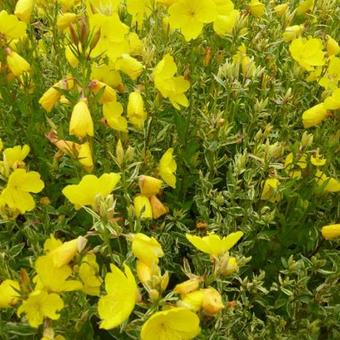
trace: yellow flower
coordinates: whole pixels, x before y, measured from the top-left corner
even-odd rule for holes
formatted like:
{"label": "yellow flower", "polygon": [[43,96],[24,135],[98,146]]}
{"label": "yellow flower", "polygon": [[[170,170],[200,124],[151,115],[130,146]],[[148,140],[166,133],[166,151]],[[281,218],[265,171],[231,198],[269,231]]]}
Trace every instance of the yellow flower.
{"label": "yellow flower", "polygon": [[81,236],[77,238],[63,243],[54,249],[49,252],[49,256],[53,259],[52,260],[54,267],[59,268],[70,263],[77,254],[83,250],[87,242],[87,239]]}
{"label": "yellow flower", "polygon": [[8,48],[6,49],[7,57],[7,64],[10,70],[13,74],[14,76],[18,77],[22,75],[24,73],[29,71],[30,69],[30,64],[22,57],[17,53]]}
{"label": "yellow flower", "polygon": [[117,101],[117,97],[116,92],[113,88],[106,84],[98,80],[92,80],[89,85],[89,87],[93,93],[97,95],[101,91],[101,95],[99,99],[100,103],[103,104],[111,102],[115,102]]}
{"label": "yellow flower", "polygon": [[199,319],[196,314],[188,309],[176,307],[168,310],[157,312],[150,317],[144,324],[141,331],[141,340],[177,339],[186,340],[195,338],[200,332]]}
{"label": "yellow flower", "polygon": [[126,118],[122,116],[123,111],[123,107],[120,103],[116,101],[117,102],[110,102],[103,105],[103,114],[106,121],[109,126],[115,130],[127,133],[128,131],[127,121]]}
{"label": "yellow flower", "polygon": [[308,71],[312,71],[315,66],[323,66],[325,63],[324,54],[322,50],[323,49],[322,40],[315,38],[301,38],[301,37],[292,41],[289,47],[289,50],[293,59],[297,61],[301,67]]}
{"label": "yellow flower", "polygon": [[330,59],[328,67],[326,72],[324,76],[320,79],[319,84],[323,87],[328,90],[334,90],[338,88],[338,84],[340,80],[340,58],[337,57],[333,55],[328,59]]}
{"label": "yellow flower", "polygon": [[230,250],[240,239],[243,235],[243,232],[239,231],[232,233],[225,237],[221,237],[213,233],[209,234],[208,236],[202,237],[197,236],[188,234],[186,234],[186,237],[190,243],[194,245],[197,249],[205,253],[209,254],[213,256],[218,256]]}
{"label": "yellow flower", "polygon": [[127,320],[134,308],[137,296],[137,285],[134,277],[130,269],[127,265],[124,265],[125,274],[117,267],[111,263],[111,273],[106,274],[105,281],[105,287],[107,294],[99,299],[98,306],[98,311],[100,319],[101,319],[100,328],[107,329],[111,329],[117,327],[126,320]]}
{"label": "yellow flower", "polygon": [[232,31],[240,15],[239,11],[234,9],[234,3],[230,0],[214,0],[217,10],[217,15],[214,21],[213,26],[215,32],[219,35],[223,36],[223,35],[232,33]]}
{"label": "yellow flower", "polygon": [[304,25],[300,24],[302,25],[295,25],[286,27],[285,31],[283,34],[283,39],[285,42],[289,42],[300,37],[304,29]]}
{"label": "yellow flower", "polygon": [[154,237],[150,237],[146,235],[141,233],[131,234],[129,236],[132,241],[132,254],[142,262],[151,267],[159,262],[159,258],[165,255],[164,254],[162,248],[158,241]]}
{"label": "yellow flower", "polygon": [[279,180],[275,178],[269,178],[265,180],[261,196],[261,200],[267,200],[273,203],[280,201],[282,197],[281,193],[278,192],[278,188],[280,184]]}
{"label": "yellow flower", "polygon": [[23,313],[25,313],[30,326],[36,328],[43,323],[45,317],[53,320],[57,320],[61,316],[57,312],[63,309],[64,305],[63,301],[59,295],[54,293],[49,294],[45,291],[34,291],[29,295],[28,299],[24,301],[18,309],[17,313],[19,316]]}
{"label": "yellow flower", "polygon": [[340,238],[340,224],[335,224],[331,225],[323,226],[321,230],[322,236],[327,240],[333,240],[339,238]]}
{"label": "yellow flower", "polygon": [[153,6],[153,1],[151,0],[128,0],[126,1],[127,7],[127,11],[132,17],[132,22],[137,24],[139,28],[142,27],[144,19],[148,18],[151,15]]}
{"label": "yellow flower", "polygon": [[88,135],[90,136],[94,136],[94,129],[91,114],[88,107],[86,98],[81,98],[78,102],[74,107],[72,113],[69,127],[69,131],[70,135],[74,135],[82,138]]}
{"label": "yellow flower", "polygon": [[61,96],[61,92],[56,88],[58,84],[59,83],[57,83],[46,91],[39,100],[39,104],[48,112],[51,112],[55,105],[59,100]]}
{"label": "yellow flower", "polygon": [[153,274],[154,276],[155,267],[158,271],[159,269],[160,268],[156,265],[154,265],[150,266],[139,260],[137,260],[136,263],[136,269],[137,275],[141,283],[145,284],[149,283],[152,278]]}
{"label": "yellow flower", "polygon": [[99,296],[100,292],[100,288],[102,280],[98,275],[99,271],[99,267],[96,261],[96,257],[94,253],[87,253],[82,259],[79,269],[79,277],[83,283],[83,287],[82,289],[86,294],[95,296]]}
{"label": "yellow flower", "polygon": [[315,177],[317,184],[323,191],[324,192],[339,192],[340,190],[340,181],[337,180],[337,179],[330,177],[329,177],[321,171],[319,170],[317,170]]}
{"label": "yellow flower", "polygon": [[65,90],[70,89],[72,88],[74,84],[73,79],[69,78],[70,79],[64,79],[58,82],[51,87],[47,90],[45,92],[39,100],[39,104],[48,112],[52,112],[51,111],[59,100],[60,100],[62,94],[59,90]]}
{"label": "yellow flower", "polygon": [[3,35],[7,40],[18,39],[23,38],[26,34],[26,23],[23,22],[18,20],[18,18],[14,15],[8,14],[5,10],[1,10],[3,11],[0,11],[0,35]]}
{"label": "yellow flower", "polygon": [[44,249],[45,253],[51,252],[53,250],[57,248],[63,244],[64,243],[60,240],[55,238],[53,234],[51,234],[49,238],[44,242]]}
{"label": "yellow flower", "polygon": [[258,18],[263,16],[265,12],[265,5],[259,1],[257,0],[251,0],[249,6],[249,10],[252,15]]}
{"label": "yellow flower", "polygon": [[120,180],[120,175],[116,173],[110,173],[104,174],[98,178],[94,175],[85,175],[82,179],[79,184],[75,185],[69,185],[64,188],[62,192],[72,204],[74,204],[76,209],[79,209],[83,206],[91,206],[95,208],[97,199],[107,197],[114,189]]}
{"label": "yellow flower", "polygon": [[327,97],[324,101],[324,105],[325,109],[330,110],[339,110],[340,108],[340,88],[338,88],[333,91],[331,96]]}
{"label": "yellow flower", "polygon": [[309,128],[315,126],[319,124],[329,116],[329,114],[324,104],[325,103],[320,103],[307,110],[303,113],[302,117],[304,128]]}
{"label": "yellow flower", "polygon": [[176,176],[173,174],[176,172],[177,166],[175,159],[173,157],[173,148],[169,148],[163,155],[161,158],[159,165],[159,172],[161,177],[164,181],[166,183],[173,188],[177,187],[176,186]]}
{"label": "yellow flower", "polygon": [[129,32],[129,26],[122,23],[117,13],[113,13],[112,15],[108,16],[97,14],[95,14],[89,17],[90,27],[96,32],[100,32],[100,38],[96,46],[92,51],[91,56],[96,57],[101,54],[105,54],[109,59],[109,63],[113,64],[124,54],[129,53],[129,42],[126,38]]}
{"label": "yellow flower", "polygon": [[30,146],[26,144],[22,146],[18,145],[11,148],[6,148],[3,152],[3,157],[6,168],[10,168],[15,169],[19,167],[23,167],[25,165],[23,161],[26,158],[30,151]]}
{"label": "yellow flower", "polygon": [[160,62],[156,66],[154,70],[153,75],[155,86],[160,92],[164,98],[169,98],[172,104],[175,108],[179,109],[181,105],[187,108],[189,104],[188,100],[184,94],[189,88],[190,84],[183,76],[179,76],[175,77],[177,71],[177,67],[172,56],[170,54],[166,54]]}
{"label": "yellow flower", "polygon": [[147,113],[144,108],[144,102],[142,97],[140,93],[136,91],[135,91],[131,93],[130,92],[129,97],[127,111],[127,116],[129,120],[135,127],[139,129],[143,128],[145,120],[147,119]]}
{"label": "yellow flower", "polygon": [[329,35],[327,35],[327,42],[326,46],[327,52],[329,56],[336,55],[340,52],[340,48],[338,42],[335,40]]}
{"label": "yellow flower", "polygon": [[307,11],[311,11],[313,9],[314,5],[314,0],[302,0],[299,4],[296,10],[296,11],[298,15],[302,15],[306,13]]}
{"label": "yellow flower", "polygon": [[77,19],[77,15],[74,13],[65,13],[58,15],[57,21],[57,25],[58,29],[63,30],[67,28]]}
{"label": "yellow flower", "polygon": [[204,293],[202,303],[202,309],[206,315],[214,316],[221,311],[224,307],[220,293],[215,289],[211,287],[204,289]]}
{"label": "yellow flower", "polygon": [[34,171],[28,172],[24,169],[16,169],[10,174],[6,188],[2,191],[1,195],[1,199],[7,204],[9,208],[13,209],[17,209],[23,215],[26,211],[30,211],[34,209],[35,205],[33,198],[29,193],[37,193],[41,191],[44,187],[44,183],[40,178],[40,174]]}
{"label": "yellow flower", "polygon": [[55,267],[53,257],[48,254],[43,256],[38,257],[35,263],[35,268],[37,275],[33,280],[36,284],[36,288],[41,290],[45,289],[49,291],[56,292],[73,291],[82,289],[82,285],[81,282],[74,280],[67,280],[72,274],[72,268],[68,265],[64,265],[60,267]]}
{"label": "yellow flower", "polygon": [[20,295],[19,293],[20,289],[19,283],[16,281],[7,279],[0,283],[0,309],[3,308],[7,308],[11,306],[16,304]]}
{"label": "yellow flower", "polygon": [[148,176],[143,175],[139,177],[139,187],[142,194],[148,197],[150,197],[159,193],[162,185],[162,181],[156,178],[149,176]]}
{"label": "yellow flower", "polygon": [[115,68],[118,70],[128,75],[132,80],[136,80],[140,75],[142,72],[144,68],[143,64],[136,59],[136,58],[132,57],[128,54],[125,53],[120,56],[120,58],[116,61]]}
{"label": "yellow flower", "polygon": [[78,159],[79,162],[87,172],[91,172],[93,169],[94,163],[93,165],[93,160],[91,148],[89,142],[85,142],[87,143],[84,143],[79,146]]}
{"label": "yellow flower", "polygon": [[18,0],[18,2],[16,4],[14,14],[22,21],[28,23],[30,20],[33,8],[33,0]]}
{"label": "yellow flower", "polygon": [[210,0],[198,0],[194,1],[188,0],[179,0],[169,7],[168,12],[170,16],[169,21],[171,27],[180,29],[186,41],[189,41],[198,37],[202,31],[204,24],[212,22],[216,19],[217,14],[217,10],[214,1]]}
{"label": "yellow flower", "polygon": [[136,216],[141,219],[152,219],[153,215],[152,214],[152,208],[150,203],[149,198],[143,195],[136,195],[134,199],[134,207]]}

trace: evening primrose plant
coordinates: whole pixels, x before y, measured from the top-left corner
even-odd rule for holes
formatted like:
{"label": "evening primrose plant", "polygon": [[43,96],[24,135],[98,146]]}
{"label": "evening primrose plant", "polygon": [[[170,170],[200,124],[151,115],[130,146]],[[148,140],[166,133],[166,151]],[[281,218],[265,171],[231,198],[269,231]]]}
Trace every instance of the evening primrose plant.
{"label": "evening primrose plant", "polygon": [[53,0],[3,0],[0,6],[0,338],[56,340],[81,339],[226,339],[279,338],[300,339],[339,338],[337,289],[339,281],[339,194],[340,30],[340,8],[336,0],[302,0],[280,1],[256,0]]}

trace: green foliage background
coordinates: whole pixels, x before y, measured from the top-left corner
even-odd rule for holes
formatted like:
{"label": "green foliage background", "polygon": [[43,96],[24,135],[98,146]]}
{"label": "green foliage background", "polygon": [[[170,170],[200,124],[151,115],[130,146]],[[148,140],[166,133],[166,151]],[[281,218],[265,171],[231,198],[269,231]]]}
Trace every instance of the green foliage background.
{"label": "green foliage background", "polygon": [[[182,267],[196,274],[204,275],[210,266],[209,258],[189,245],[184,233],[194,230],[198,222],[207,222],[208,230],[223,235],[241,229],[246,235],[232,253],[237,256],[241,267],[238,273],[217,282],[217,287],[223,294],[224,302],[236,301],[235,308],[227,307],[215,318],[203,320],[201,339],[340,339],[339,252],[337,243],[321,240],[320,227],[340,221],[339,198],[334,194],[315,194],[313,168],[309,164],[301,180],[290,179],[283,170],[284,157],[291,152],[298,154],[304,131],[301,120],[302,112],[318,102],[322,89],[315,83],[306,82],[304,73],[290,57],[287,44],[282,41],[284,23],[269,12],[261,21],[250,17],[243,24],[249,28],[246,34],[240,34],[242,24],[231,37],[219,38],[208,26],[199,39],[186,44],[179,33],[169,34],[163,30],[160,16],[157,11],[138,33],[147,42],[149,59],[144,61],[146,69],[138,81],[144,90],[149,118],[143,131],[131,131],[128,136],[117,133],[99,124],[101,113],[99,105],[91,105],[96,131],[94,145],[96,163],[94,173],[98,175],[109,171],[122,172],[121,188],[116,191],[117,214],[127,217],[123,226],[125,232],[142,231],[159,239],[166,255],[161,260],[161,268],[170,272],[171,276],[167,298],[171,298],[171,289],[186,278]],[[40,171],[46,187],[42,195],[50,197],[51,204],[47,206],[38,205],[34,211],[0,225],[0,278],[17,277],[21,267],[30,271],[36,257],[41,254],[44,241],[53,233],[61,238],[70,239],[86,233],[98,221],[83,210],[76,211],[60,192],[64,186],[78,181],[86,173],[72,160],[64,156],[60,162],[54,160],[55,149],[44,136],[54,123],[61,136],[67,136],[72,105],[66,108],[61,106],[48,115],[37,102],[45,90],[69,73],[83,77],[82,69],[72,69],[65,59],[62,41],[64,34],[51,29],[55,15],[50,12],[50,16],[30,27],[29,40],[18,50],[32,65],[32,83],[30,87],[21,87],[15,82],[9,83],[0,74],[0,134],[7,147],[19,144],[29,144],[31,148],[27,163],[31,170]],[[95,298],[86,298],[80,293],[67,294],[61,319],[55,323],[55,330],[69,339],[129,339],[138,337],[138,329],[156,307],[146,308],[138,307],[130,323],[110,332],[98,331]],[[165,190],[162,200],[170,207],[170,213],[163,218],[149,222],[139,222],[128,216],[127,211],[138,189],[137,177],[142,174],[155,175],[159,158],[168,147],[174,147],[178,166],[176,190]],[[167,51],[173,55],[179,68],[179,74],[186,74],[192,84],[188,94],[191,107],[177,111],[157,94],[151,76],[152,69]],[[314,135],[313,143],[305,152],[310,153],[318,147],[328,161],[324,171],[336,178],[339,167],[339,122],[335,117],[308,131]],[[314,13],[305,20],[306,34],[322,38],[327,34],[340,40],[340,6],[338,1],[318,1]],[[246,43],[248,55],[253,57],[257,67],[256,76],[251,79],[238,75],[223,74],[219,68],[236,53],[240,43]],[[0,315],[0,339],[37,339],[37,332],[19,321],[13,310],[1,310]],[[284,198],[276,204],[260,200],[263,182],[272,171],[276,171],[285,178],[280,189]],[[122,238],[109,240],[114,252],[114,261],[134,263],[126,241]],[[110,260],[107,244],[94,235],[88,244],[99,252],[103,273]],[[123,167],[118,166],[115,153],[118,137],[122,140],[124,148],[133,147],[134,151]],[[271,145],[278,141],[284,148],[284,153],[276,159],[266,156],[263,145],[268,141]],[[123,80],[127,89],[118,97],[126,108],[128,95],[136,84],[127,78]],[[1,1],[0,9],[13,9],[14,1]],[[208,66],[203,63],[209,49],[212,58]],[[246,1],[235,1],[235,8],[245,8]],[[69,98],[74,105],[78,99],[76,91]],[[4,51],[0,49],[0,60],[4,59]],[[45,46],[46,53],[40,53],[41,46]]]}

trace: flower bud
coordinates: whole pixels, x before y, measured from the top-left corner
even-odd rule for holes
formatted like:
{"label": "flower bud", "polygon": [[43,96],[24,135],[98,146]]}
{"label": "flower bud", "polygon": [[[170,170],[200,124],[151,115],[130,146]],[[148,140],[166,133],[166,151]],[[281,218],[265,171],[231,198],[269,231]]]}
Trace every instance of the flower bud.
{"label": "flower bud", "polygon": [[94,164],[93,163],[92,151],[90,146],[89,142],[87,142],[85,143],[80,145],[79,149],[78,158],[79,163],[80,163],[87,172],[92,172]]}
{"label": "flower bud", "polygon": [[249,10],[252,15],[258,18],[263,16],[265,12],[265,6],[264,4],[257,0],[251,0],[249,5]]}
{"label": "flower bud", "polygon": [[30,64],[22,57],[20,55],[13,51],[9,48],[6,49],[7,57],[7,63],[8,67],[10,70],[14,75],[14,76],[18,77],[24,73],[29,71],[30,69]]}
{"label": "flower bud", "polygon": [[119,139],[116,145],[116,158],[119,166],[121,166],[123,165],[125,153],[123,147],[121,140]]}
{"label": "flower bud", "polygon": [[33,0],[18,0],[18,3],[17,1],[15,9],[14,14],[22,21],[28,23],[30,20],[33,8]]}
{"label": "flower bud", "polygon": [[340,52],[340,48],[339,45],[336,40],[335,40],[329,35],[327,35],[327,45],[326,43],[327,52],[329,56],[336,55]]}
{"label": "flower bud", "polygon": [[201,289],[187,294],[178,302],[178,306],[188,308],[196,312],[197,312],[201,309],[203,301],[204,296],[205,294],[203,289]]}
{"label": "flower bud", "polygon": [[142,194],[148,197],[155,195],[157,195],[160,191],[163,182],[160,180],[156,178],[149,176],[148,176],[143,175],[139,177],[139,184],[140,190]]}
{"label": "flower bud", "polygon": [[152,267],[153,266],[150,266],[141,261],[137,260],[136,265],[136,267],[137,275],[140,281],[144,284],[146,284],[151,280],[153,272]]}
{"label": "flower bud", "polygon": [[162,292],[165,291],[169,283],[169,277],[170,279],[168,271],[166,271],[161,278],[160,284],[160,288]]}
{"label": "flower bud", "polygon": [[132,80],[136,80],[139,76],[143,70],[143,64],[141,63],[136,59],[127,54],[123,54],[120,59],[118,59],[115,65],[116,69],[121,71],[129,76]]}
{"label": "flower bud", "polygon": [[74,13],[66,13],[59,15],[57,19],[57,26],[59,30],[63,30],[70,26],[77,18],[77,15]]}
{"label": "flower bud", "polygon": [[233,274],[233,273],[238,271],[238,266],[237,261],[235,257],[228,257],[228,260],[226,265],[223,269],[222,267],[222,274],[227,276]]}
{"label": "flower bud", "polygon": [[127,115],[129,120],[135,127],[139,129],[143,128],[144,123],[147,117],[147,114],[144,108],[144,102],[142,97],[140,93],[136,91],[135,91],[131,93],[130,92],[127,110]]}
{"label": "flower bud", "polygon": [[187,280],[181,283],[176,285],[174,289],[174,292],[183,296],[197,290],[202,280],[200,277],[195,277],[195,278]]}
{"label": "flower bud", "polygon": [[116,92],[113,88],[106,84],[100,81],[96,80],[92,80],[89,85],[89,87],[94,94],[98,94],[102,90],[102,94],[100,98],[100,103],[103,104],[111,102],[115,102],[117,99]]}
{"label": "flower bud", "polygon": [[90,136],[94,136],[94,129],[91,114],[88,107],[86,98],[82,98],[74,107],[72,113],[69,129],[70,135],[74,135],[82,138],[88,135]]}
{"label": "flower bud", "polygon": [[276,5],[273,10],[274,10],[274,13],[279,17],[281,17],[287,13],[289,6],[289,4],[288,3],[284,3],[282,4]]}
{"label": "flower bud", "polygon": [[82,251],[84,249],[87,242],[87,239],[81,236],[79,236],[79,237],[70,241],[65,242],[50,252],[49,253],[48,255],[52,257],[53,263],[56,268],[59,268],[69,263],[74,257],[77,253]]}
{"label": "flower bud", "polygon": [[323,226],[321,232],[323,237],[327,240],[333,240],[339,238],[340,238],[340,224],[335,224],[331,225]]}

